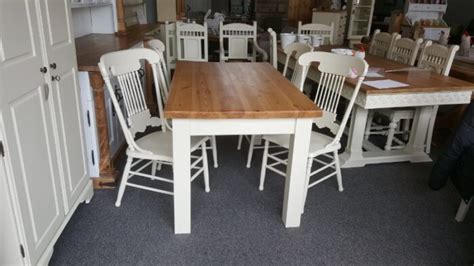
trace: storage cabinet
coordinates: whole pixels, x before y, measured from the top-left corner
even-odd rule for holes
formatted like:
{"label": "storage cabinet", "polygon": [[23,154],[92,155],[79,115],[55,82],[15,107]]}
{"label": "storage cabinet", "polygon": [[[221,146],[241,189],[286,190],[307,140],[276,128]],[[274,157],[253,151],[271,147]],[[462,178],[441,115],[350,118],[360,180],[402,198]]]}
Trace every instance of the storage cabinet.
{"label": "storage cabinet", "polygon": [[58,0],[28,1],[0,1],[0,36],[2,36],[0,63],[0,139],[4,153],[0,155],[5,174],[5,179],[10,201],[1,201],[2,210],[9,210],[8,216],[14,216],[14,224],[9,226],[15,228],[18,238],[6,239],[7,245],[16,245],[17,254],[6,254],[0,258],[0,264],[21,253],[22,263],[29,264],[47,263],[52,253],[54,243],[79,203],[92,197],[93,193],[87,168],[86,147],[84,137],[80,93],[77,77],[77,67],[71,26],[70,0]]}
{"label": "storage cabinet", "polygon": [[334,30],[333,41],[335,45],[343,45],[346,27],[347,17],[347,11],[318,11],[313,8],[312,23],[317,23],[329,25],[334,22]]}
{"label": "storage cabinet", "polygon": [[351,45],[356,43],[360,43],[361,39],[366,36],[369,36],[371,27],[374,7],[374,0],[353,0],[349,2],[349,16],[348,32],[347,37]]}

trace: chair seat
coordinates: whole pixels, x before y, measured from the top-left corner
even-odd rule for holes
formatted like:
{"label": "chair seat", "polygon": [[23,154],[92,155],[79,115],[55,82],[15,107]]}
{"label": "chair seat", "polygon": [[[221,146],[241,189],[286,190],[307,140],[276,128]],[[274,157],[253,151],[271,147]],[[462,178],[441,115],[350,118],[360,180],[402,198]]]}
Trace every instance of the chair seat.
{"label": "chair seat", "polygon": [[[154,154],[149,154],[138,151],[133,151],[129,148],[127,151],[127,155],[137,158],[140,158],[152,160],[159,160],[173,162],[173,149],[172,132],[169,131],[165,132],[160,131],[148,134],[140,138],[135,141],[137,145],[141,148],[151,152]],[[204,142],[210,139],[209,137],[195,136],[191,136],[191,152],[195,150]]]}
{"label": "chair seat", "polygon": [[[317,132],[312,131],[311,136],[309,152],[309,157],[315,157],[321,154],[328,152],[339,150],[341,146],[339,142],[334,144],[330,146],[326,146],[333,141],[333,137],[328,136]],[[277,144],[285,148],[289,149],[290,141],[290,135],[264,135],[263,138],[264,139]]]}

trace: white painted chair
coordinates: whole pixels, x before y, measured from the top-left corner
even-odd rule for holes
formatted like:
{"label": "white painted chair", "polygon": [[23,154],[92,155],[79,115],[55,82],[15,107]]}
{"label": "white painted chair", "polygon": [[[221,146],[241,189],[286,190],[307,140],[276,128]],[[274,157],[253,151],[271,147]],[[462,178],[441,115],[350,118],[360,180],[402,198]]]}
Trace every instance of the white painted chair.
{"label": "white painted chair", "polygon": [[[164,58],[165,47],[163,43],[159,40],[155,39],[148,41],[148,47],[152,49],[157,52],[160,58],[160,63],[161,69],[159,72],[159,74],[161,81],[159,86],[161,91],[163,100],[161,104],[165,105],[168,98],[169,93],[169,89],[170,83],[169,78],[166,78],[167,74],[166,65]],[[216,136],[210,136],[210,145],[207,149],[212,149],[214,168],[218,168],[217,149]],[[172,131],[171,125],[168,120],[165,119],[165,123],[168,129]],[[160,169],[162,165],[158,164],[158,169]]]}
{"label": "white painted chair", "polygon": [[[156,168],[152,167],[150,175],[144,171],[151,165],[156,163],[172,165],[173,161],[172,140],[172,133],[164,125],[163,107],[160,100],[158,106],[160,118],[152,117],[146,105],[145,99],[139,78],[140,60],[146,60],[151,66],[155,84],[159,84],[160,58],[156,52],[145,48],[138,48],[109,53],[102,56],[99,63],[99,67],[109,92],[128,145],[127,154],[127,159],[115,205],[119,208],[126,186],[129,186],[163,194],[173,195],[174,192],[143,185],[132,182],[128,180],[134,176],[147,178],[173,184],[173,180],[156,175]],[[200,150],[200,156],[192,155],[192,168],[193,173],[190,182],[196,179],[199,175],[203,174],[206,193],[210,191],[209,184],[209,177],[207,161],[206,142],[209,137],[196,137],[191,139],[192,152]],[[124,115],[115,95],[110,79],[117,78],[123,96],[126,110]],[[148,126],[161,127],[159,131],[147,134],[135,140],[136,133],[143,133]],[[160,89],[156,89],[157,98],[161,97]]]}
{"label": "white painted chair", "polygon": [[[222,21],[220,23],[219,37],[220,49],[220,61],[225,62],[231,60],[244,60],[252,62],[256,62],[257,52],[263,55],[263,61],[266,61],[268,57],[267,53],[257,44],[257,23],[255,20],[252,25],[240,23],[233,23],[224,25]],[[249,56],[248,49],[249,51],[249,42],[252,43],[252,52]]]}
{"label": "white painted chair", "polygon": [[[300,56],[308,52],[313,51],[313,47],[309,45],[301,43],[293,43],[285,47],[284,51],[286,55],[286,59],[283,74],[285,77],[287,71],[290,58],[294,55],[295,59],[298,60]],[[246,139],[249,143],[249,148],[247,158],[247,162],[246,167],[250,169],[254,149],[260,149],[265,148],[261,145],[257,146],[255,144],[261,142],[261,136],[257,135],[253,135],[251,136],[245,136]],[[298,81],[298,71],[300,71],[301,66],[296,63],[291,80],[292,83],[296,86],[298,86],[297,79]],[[242,142],[244,136],[240,135],[238,142],[237,150],[240,150]]]}
{"label": "white painted chair", "polygon": [[270,27],[267,31],[269,32],[270,38],[269,58],[269,61],[275,69],[278,69],[278,63],[277,52],[278,54],[277,47],[277,39],[276,32],[271,28]]}
{"label": "white painted chair", "polygon": [[[302,55],[297,62],[302,66],[300,71],[297,72],[298,87],[302,90],[307,73],[309,68],[313,62],[319,62],[320,80],[314,103],[323,110],[323,116],[314,121],[319,128],[328,128],[335,137],[331,137],[317,132],[311,132],[311,137],[305,183],[307,188],[305,192],[302,211],[304,210],[304,203],[306,199],[307,190],[332,176],[336,176],[338,185],[338,190],[343,192],[342,178],[338,155],[338,151],[341,147],[340,140],[348,120],[357,95],[368,69],[368,65],[363,59],[330,53],[324,52],[312,52]],[[285,171],[276,167],[287,164],[288,160],[286,157],[290,143],[290,135],[266,135],[262,138],[266,141],[263,155],[259,191],[264,189],[265,176],[267,169],[286,177]],[[357,82],[346,108],[340,123],[336,121],[338,105],[346,77],[353,77],[354,73]],[[270,153],[269,148],[270,141],[281,146],[276,152]],[[311,182],[311,177],[318,174],[320,175],[328,171],[332,172],[320,178],[315,181]],[[313,160],[323,165],[319,169],[312,171]],[[286,148],[282,152],[281,148]],[[275,162],[269,162],[270,159]]]}
{"label": "white painted chair", "polygon": [[158,53],[158,54],[160,58],[160,66],[159,75],[163,77],[161,80],[162,80],[160,87],[161,89],[162,97],[166,103],[169,95],[169,89],[171,78],[169,75],[170,74],[168,70],[166,61],[165,57],[165,53],[166,49],[164,44],[160,40],[154,39],[147,41],[147,43],[148,47]]}
{"label": "white painted chair", "polygon": [[389,53],[392,49],[392,47],[395,41],[396,40],[401,38],[401,35],[397,33],[390,34],[385,32],[381,32],[378,28],[374,33],[369,48],[369,54],[376,55],[382,57],[387,57]]}
{"label": "white painted chair", "polygon": [[203,25],[192,23],[178,23],[176,27],[177,41],[177,56],[178,60],[199,61],[208,62],[208,34],[207,25],[205,21]]}
{"label": "white painted chair", "polygon": [[[367,122],[365,134],[366,141],[370,135],[386,135],[387,139],[384,148],[386,150],[399,149],[404,147],[405,143],[394,135],[397,135],[401,134],[406,140],[410,132],[410,122],[413,118],[414,114],[414,109],[398,108],[393,109],[388,109],[370,110]],[[392,60],[413,66],[417,57],[420,46],[423,41],[420,37],[416,41],[409,38],[395,38],[387,57]],[[375,114],[382,115],[389,118],[390,122],[387,126],[373,124],[373,118]],[[397,144],[397,146],[393,145],[394,140]]]}
{"label": "white painted chair", "polygon": [[[286,77],[289,65],[290,59],[294,54],[294,56],[296,60],[297,61],[302,54],[313,51],[313,47],[307,44],[299,43],[291,43],[284,48],[284,52],[286,56],[284,68],[282,75]],[[300,66],[300,65],[296,63],[294,67],[294,72],[296,72]],[[295,77],[294,75],[291,77]]]}
{"label": "white painted chair", "polygon": [[300,21],[298,23],[298,34],[309,35],[319,35],[323,37],[323,44],[326,45],[331,45],[333,44],[334,28],[334,22],[333,22],[329,25],[316,23],[304,24]]}
{"label": "white painted chair", "polygon": [[176,28],[176,23],[179,23],[177,22],[169,23],[171,22],[166,21],[164,27],[164,41],[166,49],[165,51],[166,56],[167,68],[169,72],[168,76],[172,76],[170,74],[171,70],[176,68],[177,52]]}
{"label": "white painted chair", "polygon": [[[384,149],[387,150],[400,149],[405,147],[405,142],[395,136],[401,134],[406,137],[410,132],[410,121],[414,118],[415,110],[407,108],[399,108],[397,109],[377,110],[391,119],[387,130],[383,127],[372,127],[370,122],[373,120],[373,112],[369,113],[365,136],[366,140],[372,134],[382,134],[387,135],[387,138]],[[423,45],[417,66],[421,68],[430,70],[441,75],[448,76],[454,59],[455,53],[459,50],[459,46],[455,45],[448,47],[438,44],[434,44],[430,41],[426,41]],[[429,154],[431,151],[431,147],[432,137],[438,106],[434,106],[430,119],[429,126],[427,130],[427,135],[425,143],[425,152]],[[374,129],[383,129],[380,131],[371,131]],[[396,146],[392,145],[394,141],[398,144]],[[403,122],[403,127],[401,127],[401,122]]]}

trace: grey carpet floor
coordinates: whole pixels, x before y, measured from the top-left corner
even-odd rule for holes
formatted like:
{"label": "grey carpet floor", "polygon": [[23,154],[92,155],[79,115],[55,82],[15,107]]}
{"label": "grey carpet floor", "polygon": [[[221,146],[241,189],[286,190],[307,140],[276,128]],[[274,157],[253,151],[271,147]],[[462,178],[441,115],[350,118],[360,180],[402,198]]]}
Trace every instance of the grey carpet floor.
{"label": "grey carpet floor", "polygon": [[[247,145],[240,151],[235,150],[237,137],[219,137],[218,142],[219,146],[219,169],[210,168],[211,193],[204,193],[202,178],[192,184],[192,235],[173,235],[173,197],[132,188],[126,189],[121,208],[115,208],[116,190],[96,191],[92,202],[88,205],[81,204],[65,229],[54,248],[51,265],[99,265],[136,264],[143,265],[158,264],[169,265],[276,264],[280,265],[335,264],[394,265],[447,264],[474,264],[474,210],[470,210],[464,223],[458,223],[453,219],[460,199],[452,184],[437,192],[431,191],[426,184],[432,163],[402,163],[371,165],[363,168],[343,169],[344,192],[338,192],[335,179],[328,180],[310,190],[300,228],[286,230],[281,219],[281,212],[284,185],[283,178],[274,174],[268,174],[264,192],[257,190],[262,151],[256,151],[252,169],[245,168]],[[171,168],[166,166],[163,170],[164,175],[171,175]]]}

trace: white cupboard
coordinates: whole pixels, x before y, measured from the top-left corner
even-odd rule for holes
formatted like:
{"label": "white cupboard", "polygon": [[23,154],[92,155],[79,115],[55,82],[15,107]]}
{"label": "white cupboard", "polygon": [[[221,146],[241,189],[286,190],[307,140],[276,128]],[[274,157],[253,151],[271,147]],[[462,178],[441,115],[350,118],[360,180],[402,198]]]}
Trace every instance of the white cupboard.
{"label": "white cupboard", "polygon": [[48,263],[54,244],[79,202],[90,200],[93,194],[92,186],[88,175],[86,148],[81,111],[81,99],[78,79],[74,40],[71,17],[70,0],[26,0],[24,1],[0,1],[0,131],[0,157],[5,175],[0,175],[7,186],[9,201],[0,202],[3,218],[3,211],[6,217],[14,217],[13,222],[4,221],[9,225],[1,227],[2,235],[12,235],[8,228],[15,228],[17,239],[2,240],[13,250],[17,250],[16,254],[6,254],[0,258],[0,265],[19,254],[24,264]]}

